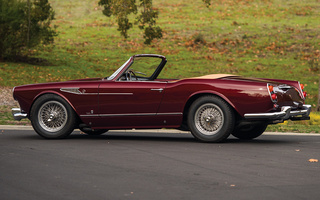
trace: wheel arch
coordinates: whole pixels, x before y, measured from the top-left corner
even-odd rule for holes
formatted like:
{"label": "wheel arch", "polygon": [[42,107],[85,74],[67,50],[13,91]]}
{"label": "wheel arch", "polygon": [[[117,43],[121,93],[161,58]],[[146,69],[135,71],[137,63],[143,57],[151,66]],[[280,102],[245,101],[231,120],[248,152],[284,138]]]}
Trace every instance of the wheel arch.
{"label": "wheel arch", "polygon": [[58,96],[65,100],[73,110],[76,114],[79,118],[79,116],[76,109],[70,101],[63,95],[62,94],[55,91],[44,91],[42,92],[35,96],[35,97],[32,102],[32,104],[31,104],[29,109],[29,113],[31,113],[31,110],[34,104],[37,100],[38,99],[42,96],[49,94],[57,95]]}
{"label": "wheel arch", "polygon": [[194,101],[195,101],[199,98],[205,96],[214,96],[219,98],[226,102],[232,109],[233,110],[236,117],[237,118],[240,116],[238,111],[236,107],[234,105],[227,97],[222,94],[211,91],[203,91],[201,92],[195,93],[191,95],[190,96],[187,101],[184,107],[183,114],[183,123],[187,121],[187,117],[190,107]]}

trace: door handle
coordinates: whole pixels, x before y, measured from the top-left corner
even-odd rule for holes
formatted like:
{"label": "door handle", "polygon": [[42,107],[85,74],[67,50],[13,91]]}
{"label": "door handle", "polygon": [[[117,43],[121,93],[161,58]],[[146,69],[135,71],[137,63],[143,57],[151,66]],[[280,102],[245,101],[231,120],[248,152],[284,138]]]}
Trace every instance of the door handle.
{"label": "door handle", "polygon": [[160,93],[165,89],[161,88],[158,88],[160,89],[151,89],[151,91],[159,91]]}

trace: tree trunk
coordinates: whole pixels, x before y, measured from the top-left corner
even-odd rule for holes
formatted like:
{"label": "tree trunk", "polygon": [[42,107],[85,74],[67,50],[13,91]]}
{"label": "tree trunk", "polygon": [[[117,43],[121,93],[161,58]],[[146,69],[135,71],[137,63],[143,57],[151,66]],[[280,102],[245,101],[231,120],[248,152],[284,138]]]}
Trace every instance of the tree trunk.
{"label": "tree trunk", "polygon": [[318,94],[318,100],[317,104],[316,111],[320,111],[320,79],[319,77],[319,81]]}
{"label": "tree trunk", "polygon": [[30,24],[31,26],[30,11],[31,9],[30,0],[27,1],[28,9],[28,25],[27,40],[27,46],[29,49],[30,44],[29,46],[30,38]]}

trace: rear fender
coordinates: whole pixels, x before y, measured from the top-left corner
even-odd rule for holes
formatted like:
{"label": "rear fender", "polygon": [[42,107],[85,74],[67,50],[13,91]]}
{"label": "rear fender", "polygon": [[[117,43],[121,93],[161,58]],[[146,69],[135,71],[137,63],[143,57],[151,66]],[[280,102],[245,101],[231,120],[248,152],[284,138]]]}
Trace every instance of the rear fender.
{"label": "rear fender", "polygon": [[188,100],[185,105],[187,106],[189,104],[190,106],[192,102],[196,99],[202,96],[207,95],[212,95],[217,96],[224,100],[225,101],[239,114],[239,111],[231,101],[224,95],[218,92],[210,90],[205,90],[203,91],[198,91],[194,93],[189,96]]}

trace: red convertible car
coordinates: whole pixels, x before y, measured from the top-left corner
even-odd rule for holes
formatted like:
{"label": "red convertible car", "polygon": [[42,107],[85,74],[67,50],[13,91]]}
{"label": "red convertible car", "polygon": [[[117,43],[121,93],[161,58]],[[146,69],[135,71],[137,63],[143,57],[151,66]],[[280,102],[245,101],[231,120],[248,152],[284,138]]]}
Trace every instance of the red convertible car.
{"label": "red convertible car", "polygon": [[13,89],[13,98],[19,102],[20,108],[12,108],[13,116],[17,120],[24,118],[30,119],[34,130],[41,136],[45,138],[66,138],[76,127],[88,134],[97,135],[113,129],[148,129],[171,128],[189,131],[200,141],[209,142],[220,142],[226,139],[230,134],[241,139],[252,139],[261,135],[269,124],[281,123],[285,120],[308,120],[311,106],[304,104],[306,94],[303,90],[303,85],[296,81],[267,79],[246,78],[240,76],[224,74],[214,74],[178,80],[170,79],[164,79],[159,76],[167,61],[164,56],[148,54],[134,55],[110,76],[105,78],[95,78],[52,83],[37,84],[18,86]]}

